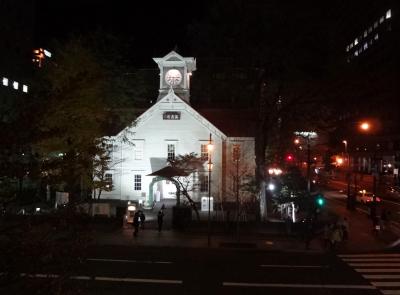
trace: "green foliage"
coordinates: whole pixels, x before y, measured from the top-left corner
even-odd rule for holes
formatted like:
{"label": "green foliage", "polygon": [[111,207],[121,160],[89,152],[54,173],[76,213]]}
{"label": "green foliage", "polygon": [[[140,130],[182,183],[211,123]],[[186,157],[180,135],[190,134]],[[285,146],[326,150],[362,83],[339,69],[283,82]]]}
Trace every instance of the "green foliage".
{"label": "green foliage", "polygon": [[126,106],[128,97],[135,93],[134,87],[128,86],[127,69],[121,64],[123,60],[119,53],[120,51],[113,36],[107,35],[100,36],[98,32],[92,35],[73,37],[65,42],[56,44],[51,62],[44,67],[39,83],[42,87],[38,95],[43,101],[44,108],[41,114],[39,127],[40,137],[35,146],[57,169],[66,185],[66,190],[71,193],[72,199],[82,186],[87,187],[94,184],[92,174],[93,165],[100,166],[105,170],[105,164],[110,162],[105,150],[99,147],[103,140],[103,136],[121,126],[126,126],[128,122],[123,122],[116,107]]}

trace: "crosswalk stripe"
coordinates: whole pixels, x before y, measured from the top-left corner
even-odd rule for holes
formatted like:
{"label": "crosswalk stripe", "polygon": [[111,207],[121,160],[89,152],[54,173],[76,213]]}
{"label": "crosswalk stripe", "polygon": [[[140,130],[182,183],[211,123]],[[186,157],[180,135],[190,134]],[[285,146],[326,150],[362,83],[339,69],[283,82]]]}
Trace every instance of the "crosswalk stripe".
{"label": "crosswalk stripe", "polygon": [[364,275],[362,276],[366,279],[400,279],[400,275]]}
{"label": "crosswalk stripe", "polygon": [[385,258],[394,257],[400,257],[400,254],[394,253],[371,253],[373,254],[369,253],[371,254],[346,254],[338,255],[338,257],[343,258],[355,258],[360,257],[358,258],[366,257],[364,258],[371,257],[387,257]]}
{"label": "crosswalk stripe", "polygon": [[343,261],[350,262],[400,262],[400,258],[388,258],[384,257],[386,258],[348,258],[342,259]]}
{"label": "crosswalk stripe", "polygon": [[381,290],[381,293],[385,295],[400,295],[400,290]]}
{"label": "crosswalk stripe", "polygon": [[377,282],[373,281],[372,283],[371,281],[371,284],[377,287],[400,287],[400,283],[399,281],[395,282]]}
{"label": "crosswalk stripe", "polygon": [[374,266],[379,267],[400,267],[400,263],[349,263],[350,266],[361,267],[365,266],[372,267]]}
{"label": "crosswalk stripe", "polygon": [[368,269],[370,268],[356,268],[355,271],[362,273],[400,273],[400,269],[395,269],[387,268],[381,269],[383,268],[374,268]]}

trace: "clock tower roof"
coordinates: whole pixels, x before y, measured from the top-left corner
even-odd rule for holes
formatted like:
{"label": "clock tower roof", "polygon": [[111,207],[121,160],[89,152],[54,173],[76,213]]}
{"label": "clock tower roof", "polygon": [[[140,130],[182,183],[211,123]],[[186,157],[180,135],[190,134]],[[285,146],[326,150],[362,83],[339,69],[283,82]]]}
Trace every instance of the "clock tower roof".
{"label": "clock tower roof", "polygon": [[160,82],[159,95],[157,100],[159,100],[166,95],[171,87],[172,87],[175,93],[184,100],[188,103],[190,102],[190,80],[192,72],[196,70],[196,59],[193,57],[183,57],[174,51],[172,51],[163,57],[159,58],[152,58],[157,64],[160,70]]}

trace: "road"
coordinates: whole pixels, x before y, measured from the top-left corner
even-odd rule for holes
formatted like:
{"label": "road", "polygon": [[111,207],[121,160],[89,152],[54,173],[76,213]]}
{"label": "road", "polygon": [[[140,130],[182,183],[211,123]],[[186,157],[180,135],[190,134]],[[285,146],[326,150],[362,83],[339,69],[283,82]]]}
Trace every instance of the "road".
{"label": "road", "polygon": [[[400,200],[385,197],[385,196],[381,195],[382,203],[380,208],[386,208],[390,213],[390,218],[392,226],[393,232],[400,237]],[[329,188],[330,190],[325,193],[330,199],[335,201],[342,205],[342,206],[346,206],[347,198],[347,184],[343,181],[334,180],[329,183]],[[355,209],[368,215],[369,213],[369,208],[365,205],[361,204],[357,204]]]}
{"label": "road", "polygon": [[[61,269],[41,269],[27,277],[21,268],[21,278],[0,290],[0,294],[20,294],[24,293],[39,294],[34,292],[40,290],[40,294],[54,294],[53,285],[64,291],[59,294],[135,294],[144,292],[149,294],[277,294],[322,294],[361,294],[365,295],[380,294],[379,290],[400,288],[398,277],[400,272],[400,263],[392,263],[400,260],[400,254],[373,254],[367,257],[337,256],[332,254],[268,252],[259,250],[160,248],[136,248],[124,246],[97,246],[88,250],[90,254],[82,264],[61,281]],[[370,260],[375,257],[379,258],[380,264]],[[380,279],[384,274],[390,279]]]}

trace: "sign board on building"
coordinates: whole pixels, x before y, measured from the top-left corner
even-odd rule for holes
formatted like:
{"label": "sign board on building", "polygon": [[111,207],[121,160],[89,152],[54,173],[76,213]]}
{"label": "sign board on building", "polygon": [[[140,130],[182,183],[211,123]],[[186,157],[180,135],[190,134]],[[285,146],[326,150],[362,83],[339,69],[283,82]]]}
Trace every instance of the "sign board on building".
{"label": "sign board on building", "polygon": [[[209,205],[208,199],[210,198],[206,197],[202,197],[201,200],[201,211],[208,211],[208,203]],[[210,211],[213,211],[213,197],[211,197],[210,200]]]}
{"label": "sign board on building", "polygon": [[163,113],[163,120],[180,120],[181,116],[181,112],[175,111],[168,111]]}

